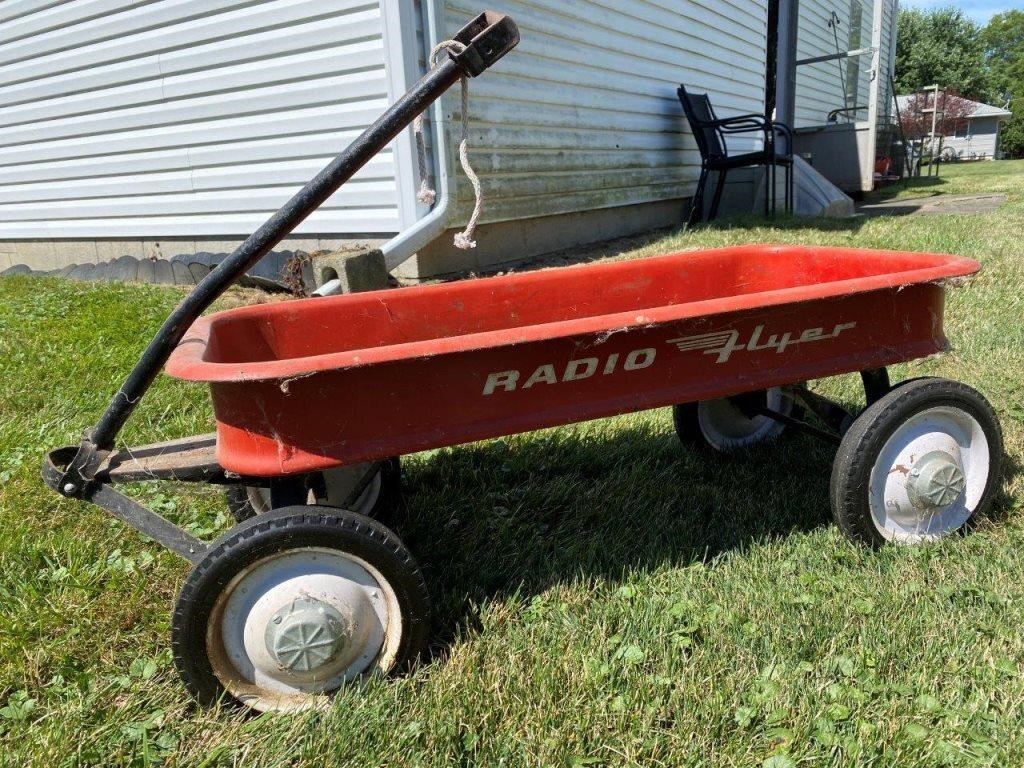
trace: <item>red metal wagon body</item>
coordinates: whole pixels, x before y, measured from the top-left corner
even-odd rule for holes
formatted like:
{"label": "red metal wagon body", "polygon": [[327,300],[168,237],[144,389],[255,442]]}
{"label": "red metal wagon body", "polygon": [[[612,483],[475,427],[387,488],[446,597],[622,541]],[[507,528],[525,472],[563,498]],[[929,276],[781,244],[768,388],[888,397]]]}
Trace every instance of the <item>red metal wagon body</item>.
{"label": "red metal wagon body", "polygon": [[217,460],[225,470],[247,476],[276,476],[305,472],[637,410],[715,398],[923,357],[944,350],[942,281],[978,271],[976,261],[945,255],[814,247],[743,246],[436,285],[247,307],[214,314],[196,323],[170,359],[166,370],[177,378],[210,383],[217,422]]}

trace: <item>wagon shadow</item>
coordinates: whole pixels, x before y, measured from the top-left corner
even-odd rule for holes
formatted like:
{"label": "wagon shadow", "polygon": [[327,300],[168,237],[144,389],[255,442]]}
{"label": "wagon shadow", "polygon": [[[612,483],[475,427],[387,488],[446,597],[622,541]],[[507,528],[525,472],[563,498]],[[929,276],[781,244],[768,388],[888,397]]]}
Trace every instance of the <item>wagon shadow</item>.
{"label": "wagon shadow", "polygon": [[400,532],[424,568],[437,607],[436,638],[441,655],[458,634],[478,629],[475,605],[515,594],[530,597],[558,584],[584,580],[617,581],[630,569],[650,569],[666,563],[678,565],[710,560],[725,552],[739,550],[757,541],[829,525],[827,490],[833,454],[831,447],[799,434],[733,458],[679,446],[667,410],[620,428],[619,422],[598,422],[572,430],[557,430],[441,451],[405,465],[408,514]]}

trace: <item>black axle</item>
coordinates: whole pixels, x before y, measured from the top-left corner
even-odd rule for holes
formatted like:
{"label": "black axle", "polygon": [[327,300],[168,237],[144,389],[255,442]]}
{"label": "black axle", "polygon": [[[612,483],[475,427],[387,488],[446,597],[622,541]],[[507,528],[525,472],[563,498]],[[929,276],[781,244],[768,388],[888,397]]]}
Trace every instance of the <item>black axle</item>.
{"label": "black axle", "polygon": [[[838,445],[855,416],[842,405],[811,391],[804,385],[792,386],[793,394],[806,408],[817,416],[828,428],[822,429],[803,420],[778,412],[766,406],[763,391],[735,396],[734,400],[741,411],[750,418],[758,415],[763,416],[828,442]],[[871,405],[891,390],[888,370],[884,367],[862,371],[861,376],[867,406]]]}

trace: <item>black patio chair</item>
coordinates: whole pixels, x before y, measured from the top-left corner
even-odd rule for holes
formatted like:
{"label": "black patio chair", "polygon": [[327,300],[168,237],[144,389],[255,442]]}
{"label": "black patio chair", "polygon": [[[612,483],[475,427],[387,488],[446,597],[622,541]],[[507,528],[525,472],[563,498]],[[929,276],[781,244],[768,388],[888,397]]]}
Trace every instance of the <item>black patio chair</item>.
{"label": "black patio chair", "polygon": [[[713,171],[718,171],[718,180],[708,218],[712,221],[717,215],[728,171],[741,168],[764,166],[766,170],[765,215],[772,215],[776,206],[776,168],[781,165],[786,172],[785,207],[788,212],[793,210],[793,180],[792,131],[783,123],[768,121],[763,115],[751,114],[718,119],[707,94],[689,93],[682,84],[678,90],[678,95],[701,154],[702,162],[698,185],[688,222],[692,224],[702,221],[705,192],[709,174]],[[727,135],[758,132],[763,133],[763,148],[756,151],[735,155],[729,153],[726,140]],[[781,153],[776,139],[776,133],[786,137]]]}

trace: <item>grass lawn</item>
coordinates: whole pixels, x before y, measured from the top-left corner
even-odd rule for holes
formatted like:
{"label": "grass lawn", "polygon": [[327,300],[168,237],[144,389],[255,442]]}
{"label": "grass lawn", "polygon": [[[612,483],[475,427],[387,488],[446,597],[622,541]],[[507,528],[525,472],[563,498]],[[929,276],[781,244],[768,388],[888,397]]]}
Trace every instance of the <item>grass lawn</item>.
{"label": "grass lawn", "polygon": [[[176,290],[13,277],[0,284],[0,765],[204,765],[758,766],[831,765],[922,766],[1024,765],[1024,485],[1016,470],[1024,447],[1024,163],[1001,162],[945,167],[941,193],[1005,191],[1009,201],[998,213],[828,222],[738,220],[731,226],[677,234],[621,257],[744,242],[813,243],[955,252],[982,260],[984,274],[950,294],[946,315],[953,353],[893,369],[894,378],[936,374],[965,381],[988,395],[1002,418],[1010,460],[1006,491],[993,522],[966,538],[927,547],[866,552],[845,542],[830,523],[827,489],[833,450],[800,434],[729,460],[687,452],[677,444],[666,409],[407,457],[403,468],[410,515],[399,532],[424,567],[437,609],[432,661],[409,676],[343,692],[329,713],[248,718],[231,711],[196,710],[174,674],[168,646],[171,607],[187,566],[93,507],[57,498],[38,479],[42,450],[74,441],[94,421],[148,338],[182,294]],[[213,425],[205,390],[163,377],[130,423],[123,439],[145,443],[205,431]],[[156,509],[206,536],[228,526],[227,512],[216,490],[142,486],[132,491]],[[818,383],[816,388],[852,404],[860,398],[856,376]]]}

